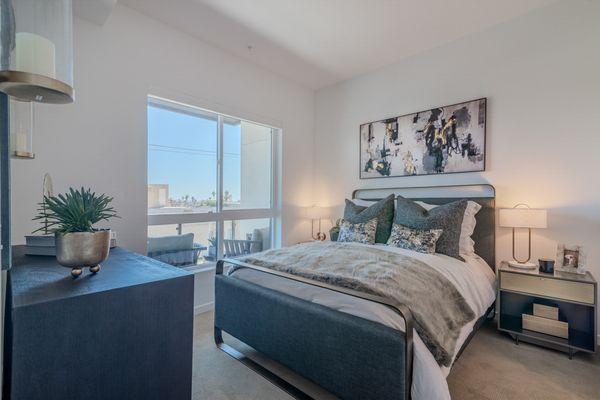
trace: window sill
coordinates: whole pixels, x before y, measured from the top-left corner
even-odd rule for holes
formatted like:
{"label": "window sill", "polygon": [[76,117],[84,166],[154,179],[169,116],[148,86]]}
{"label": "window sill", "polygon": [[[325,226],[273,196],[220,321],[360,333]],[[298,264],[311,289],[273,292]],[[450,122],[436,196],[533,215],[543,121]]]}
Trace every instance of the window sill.
{"label": "window sill", "polygon": [[208,263],[208,265],[198,265],[181,268],[189,272],[196,274],[208,272],[215,271],[216,267],[216,263]]}

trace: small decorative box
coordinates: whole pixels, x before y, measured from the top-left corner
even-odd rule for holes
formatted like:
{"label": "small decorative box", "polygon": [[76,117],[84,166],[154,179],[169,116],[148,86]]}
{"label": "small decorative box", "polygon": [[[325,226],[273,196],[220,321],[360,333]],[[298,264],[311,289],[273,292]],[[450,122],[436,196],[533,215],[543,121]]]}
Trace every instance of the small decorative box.
{"label": "small decorative box", "polygon": [[523,329],[543,333],[548,335],[560,337],[566,339],[569,337],[569,324],[566,322],[540,317],[534,315],[522,314],[522,325]]}
{"label": "small decorative box", "polygon": [[539,317],[546,318],[554,320],[559,320],[559,308],[557,307],[548,306],[534,303],[533,306],[533,315]]}

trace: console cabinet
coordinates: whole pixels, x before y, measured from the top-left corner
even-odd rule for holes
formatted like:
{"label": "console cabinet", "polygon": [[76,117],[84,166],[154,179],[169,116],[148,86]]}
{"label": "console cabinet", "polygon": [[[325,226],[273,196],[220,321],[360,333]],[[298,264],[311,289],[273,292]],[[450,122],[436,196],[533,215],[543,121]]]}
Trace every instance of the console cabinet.
{"label": "console cabinet", "polygon": [[191,396],[193,333],[193,274],[120,248],[112,249],[100,272],[95,275],[86,270],[80,278],[72,279],[69,268],[60,267],[54,257],[24,256],[23,247],[15,246],[13,250],[13,268],[8,272],[3,393],[4,399],[24,400],[127,399],[154,399],[189,400]]}

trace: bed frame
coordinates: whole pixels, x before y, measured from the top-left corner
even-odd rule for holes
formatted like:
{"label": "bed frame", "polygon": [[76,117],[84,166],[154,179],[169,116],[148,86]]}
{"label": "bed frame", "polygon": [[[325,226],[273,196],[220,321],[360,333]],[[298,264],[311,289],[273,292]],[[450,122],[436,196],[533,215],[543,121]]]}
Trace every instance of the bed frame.
{"label": "bed frame", "polygon": [[[215,282],[215,311],[214,340],[220,349],[243,363],[297,399],[313,399],[303,391],[223,342],[222,332],[226,332],[264,355],[317,384],[339,398],[347,400],[369,399],[388,400],[411,400],[413,350],[413,319],[409,308],[405,305],[383,298],[244,263],[233,259],[224,259],[217,262]],[[405,322],[406,330],[402,332],[379,323],[361,318],[223,274],[226,264],[255,270],[382,304],[396,312]],[[374,189],[360,189],[353,192],[353,199],[378,200],[392,193],[432,204],[443,204],[463,198],[478,202],[483,207],[476,217],[477,223],[473,237],[476,251],[493,269],[495,264],[495,189],[490,184]],[[474,334],[493,310],[493,306],[478,320],[471,334],[457,354],[457,360]]]}

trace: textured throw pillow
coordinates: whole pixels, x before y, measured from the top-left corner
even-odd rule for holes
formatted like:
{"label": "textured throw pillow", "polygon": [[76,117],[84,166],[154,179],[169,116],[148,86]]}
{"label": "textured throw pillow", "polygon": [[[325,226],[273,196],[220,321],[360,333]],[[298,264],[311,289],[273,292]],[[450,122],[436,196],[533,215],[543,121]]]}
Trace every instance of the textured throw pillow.
{"label": "textured throw pillow", "polygon": [[438,229],[432,229],[422,230],[409,228],[399,224],[394,224],[390,236],[387,243],[388,245],[423,253],[432,254],[436,252],[436,243],[444,230]]}
{"label": "textured throw pillow", "polygon": [[366,207],[368,207],[376,203],[377,201],[370,200],[354,199],[351,201],[356,205]]}
{"label": "textured throw pillow", "polygon": [[377,224],[377,218],[374,218],[366,222],[358,223],[352,223],[343,219],[340,224],[340,230],[337,242],[356,242],[366,244],[374,244],[375,240]]}
{"label": "textured throw pillow", "polygon": [[460,255],[460,240],[462,223],[467,203],[466,199],[453,202],[438,206],[428,211],[423,207],[412,200],[398,196],[397,201],[396,214],[394,222],[414,229],[441,229],[443,231],[436,245],[436,252],[456,258],[464,262],[464,260]]}
{"label": "textured throw pillow", "polygon": [[391,195],[367,207],[354,204],[351,200],[346,199],[346,204],[344,212],[344,220],[353,223],[359,223],[366,222],[374,218],[377,218],[377,229],[375,239],[375,243],[387,243],[394,219],[394,195]]}
{"label": "textured throw pillow", "polygon": [[[476,202],[469,200],[466,207],[463,220],[461,227],[461,234],[459,246],[459,251],[460,255],[472,255],[476,253],[474,247],[475,243],[471,237],[473,235],[476,225],[476,214],[481,210],[482,206]],[[416,203],[422,206],[428,211],[438,206],[439,205],[430,204],[418,201]]]}

